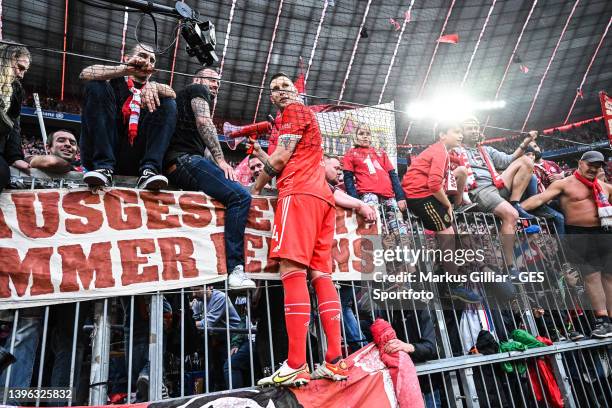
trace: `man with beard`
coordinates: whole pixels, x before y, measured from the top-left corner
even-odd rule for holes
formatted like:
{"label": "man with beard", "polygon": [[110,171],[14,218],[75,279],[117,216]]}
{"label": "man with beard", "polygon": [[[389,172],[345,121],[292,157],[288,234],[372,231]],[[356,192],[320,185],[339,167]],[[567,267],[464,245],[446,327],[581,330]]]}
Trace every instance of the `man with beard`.
{"label": "man with beard", "polygon": [[[459,154],[463,161],[468,173],[467,186],[471,200],[477,204],[482,211],[494,213],[502,222],[500,231],[504,256],[511,278],[516,281],[518,277],[518,271],[514,265],[513,257],[516,223],[520,217],[530,219],[535,218],[522,208],[519,202],[531,179],[534,165],[532,160],[523,155],[529,143],[536,139],[538,131],[531,131],[515,151],[511,155],[499,151],[490,146],[481,145],[482,137],[478,120],[474,116],[463,121],[464,146],[458,148]],[[498,174],[496,170],[503,170],[502,174]]]}
{"label": "man with beard", "polygon": [[561,208],[565,215],[565,232],[571,236],[576,235],[567,249],[568,260],[578,266],[583,275],[586,291],[595,315],[595,325],[591,335],[596,338],[605,338],[612,337],[612,325],[610,321],[612,314],[612,246],[612,207],[610,200],[612,193],[612,186],[600,182],[597,178],[598,173],[605,163],[604,156],[598,151],[590,151],[583,154],[576,171],[569,177],[554,182],[545,191],[526,200],[522,204],[526,210],[536,208],[559,196]]}
{"label": "man with beard", "polygon": [[80,75],[81,79],[87,81],[84,93],[82,115],[82,132],[80,140],[81,157],[83,165],[88,171],[84,176],[84,180],[90,187],[111,186],[113,175],[140,176],[136,187],[140,189],[157,190],[166,188],[169,180],[161,174],[163,157],[175,128],[176,114],[175,92],[167,85],[149,81],[155,70],[156,54],[147,46],[139,44],[130,49],[121,65],[113,66],[95,65],[84,68]]}
{"label": "man with beard", "polygon": [[289,347],[288,358],[275,373],[259,381],[257,385],[295,386],[307,384],[311,378],[306,360],[306,343],[311,312],[311,307],[307,281],[309,275],[317,296],[319,316],[327,339],[327,350],[324,362],[317,367],[313,373],[312,378],[325,378],[335,381],[347,379],[348,367],[342,358],[340,321],[341,313],[339,298],[331,278],[332,268],[332,247],[336,214],[334,197],[326,182],[323,159],[322,138],[315,115],[310,109],[299,102],[297,89],[287,74],[277,73],[270,80],[271,101],[280,111],[278,144],[264,164],[264,171],[260,174],[252,188],[252,193],[257,195],[272,178],[277,177],[278,197],[270,249],[270,258],[279,260],[281,278],[284,291],[284,307]]}
{"label": "man with beard", "polygon": [[47,141],[47,150],[49,154],[45,155],[36,155],[29,158],[30,167],[44,171],[48,171],[54,173],[66,173],[80,168],[80,164],[76,161],[76,157],[78,150],[78,143],[74,134],[68,130],[58,130],[50,135]]}
{"label": "man with beard", "polygon": [[178,116],[176,130],[168,148],[164,162],[165,171],[173,185],[186,190],[200,191],[218,200],[226,207],[225,226],[225,234],[226,264],[229,275],[228,282],[231,289],[255,289],[255,283],[248,278],[244,270],[244,236],[251,199],[249,192],[237,182],[233,169],[225,160],[211,116],[210,106],[217,95],[219,84],[219,75],[214,69],[204,68],[196,72],[192,83],[179,92],[177,96],[177,108]]}

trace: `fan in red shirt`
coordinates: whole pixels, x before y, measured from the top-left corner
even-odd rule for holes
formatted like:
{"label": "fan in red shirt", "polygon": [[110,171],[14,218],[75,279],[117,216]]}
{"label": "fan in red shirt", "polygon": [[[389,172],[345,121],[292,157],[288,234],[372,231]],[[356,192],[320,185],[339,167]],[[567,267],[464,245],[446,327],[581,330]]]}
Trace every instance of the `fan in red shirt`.
{"label": "fan in red shirt", "polygon": [[[403,177],[402,184],[406,197],[407,205],[410,211],[422,221],[425,228],[435,231],[443,251],[455,249],[455,232],[452,225],[453,209],[450,201],[445,191],[445,186],[452,177],[448,150],[458,147],[463,139],[462,129],[459,123],[446,123],[437,125],[439,141],[431,145],[412,160],[411,165],[407,172]],[[456,285],[449,288],[450,296],[468,303],[478,303],[482,301],[481,297],[473,292],[462,287]],[[457,274],[457,266],[453,261],[444,263],[445,271],[450,274]]]}
{"label": "fan in red shirt", "polygon": [[371,146],[371,130],[366,124],[359,124],[356,131],[355,146],[346,153],[343,160],[344,180],[347,193],[353,197],[360,199],[370,205],[382,204],[383,213],[387,220],[388,229],[387,233],[406,234],[407,230],[406,226],[399,211],[405,210],[406,206],[405,198],[396,172],[386,153],[381,149],[377,149]]}
{"label": "fan in red shirt", "polygon": [[332,193],[326,182],[321,135],[316,118],[313,112],[297,100],[297,90],[287,75],[280,73],[273,76],[270,83],[271,100],[281,113],[276,147],[264,164],[264,169],[257,178],[252,189],[252,194],[259,194],[261,190],[273,177],[277,177],[278,197],[269,256],[279,260],[281,278],[284,291],[285,317],[289,342],[288,358],[275,373],[259,381],[257,385],[297,386],[307,384],[311,377],[306,360],[306,344],[311,310],[306,278],[309,274],[317,296],[319,315],[328,343],[324,362],[315,369],[311,378],[325,378],[336,381],[347,379],[348,367],[342,358],[340,318],[341,309],[338,295],[331,278],[332,266],[332,246],[335,224],[335,205]]}

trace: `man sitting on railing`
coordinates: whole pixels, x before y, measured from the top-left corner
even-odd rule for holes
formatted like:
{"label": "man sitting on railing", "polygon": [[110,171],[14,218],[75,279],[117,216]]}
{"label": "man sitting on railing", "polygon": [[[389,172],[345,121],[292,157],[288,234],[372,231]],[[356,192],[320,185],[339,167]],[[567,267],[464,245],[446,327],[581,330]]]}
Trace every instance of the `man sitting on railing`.
{"label": "man sitting on railing", "polygon": [[[479,205],[480,209],[485,212],[492,212],[501,219],[502,246],[511,277],[517,280],[518,272],[513,264],[513,253],[516,224],[519,217],[533,219],[532,215],[523,210],[519,202],[530,181],[534,165],[530,159],[524,156],[525,150],[530,142],[537,137],[537,131],[531,131],[515,151],[511,155],[501,152],[492,147],[481,144],[482,140],[479,123],[475,116],[464,120],[463,125],[464,146],[459,149],[460,154],[463,158],[468,172],[467,184],[471,200]],[[498,169],[504,169],[501,174],[496,173]]]}
{"label": "man sitting on railing", "polygon": [[[444,188],[451,183],[452,177],[448,150],[459,146],[463,138],[462,129],[459,123],[448,122],[437,124],[436,129],[438,141],[430,146],[413,159],[410,167],[402,179],[402,186],[407,199],[407,205],[410,211],[422,221],[425,228],[435,232],[440,244],[440,248],[444,251],[455,249],[455,232],[452,224],[453,216],[453,208]],[[479,295],[457,284],[452,284],[449,290],[451,297],[467,303],[479,303],[483,300]],[[451,275],[458,275],[457,266],[453,261],[444,263],[445,272]]]}
{"label": "man sitting on railing", "polygon": [[76,160],[78,149],[78,143],[74,134],[68,130],[59,130],[49,135],[47,142],[47,146],[48,154],[44,155],[35,155],[25,159],[30,163],[30,168],[36,168],[43,171],[60,174],[72,171],[81,171],[80,163]]}
{"label": "man sitting on railing", "polygon": [[231,289],[255,289],[255,284],[244,272],[244,236],[251,199],[249,192],[237,182],[233,169],[226,161],[217,136],[217,132],[211,117],[212,101],[216,98],[219,85],[219,75],[215,70],[206,68],[197,71],[192,82],[178,93],[177,102],[178,117],[176,131],[171,140],[164,161],[165,171],[173,185],[186,190],[201,191],[219,201],[226,207],[225,226],[224,234],[228,280]]}
{"label": "man sitting on railing", "polygon": [[143,45],[135,45],[125,57],[123,64],[115,66],[95,65],[85,68],[79,77],[87,82],[84,93],[80,147],[83,166],[88,170],[83,179],[89,186],[111,186],[114,173],[129,176],[140,176],[136,187],[141,189],[158,190],[167,187],[168,181],[161,173],[163,158],[175,128],[176,114],[175,93],[169,86],[150,81],[156,62],[156,54]]}

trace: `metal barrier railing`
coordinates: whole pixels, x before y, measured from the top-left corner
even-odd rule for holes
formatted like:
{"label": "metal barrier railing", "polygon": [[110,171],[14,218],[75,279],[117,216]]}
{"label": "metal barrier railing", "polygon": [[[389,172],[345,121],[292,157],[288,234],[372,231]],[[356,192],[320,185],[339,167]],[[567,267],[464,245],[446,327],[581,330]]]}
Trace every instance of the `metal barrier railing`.
{"label": "metal barrier railing", "polygon": [[[154,293],[13,311],[11,329],[5,329],[6,349],[15,354],[17,342],[29,344],[31,364],[10,365],[0,379],[0,387],[33,386],[69,387],[75,391],[64,405],[84,404],[101,405],[111,401],[155,400],[230,389],[254,387],[258,379],[273,372],[287,356],[281,282],[274,280],[259,281],[256,291],[229,292],[227,284]],[[423,287],[436,295],[427,303],[410,300],[392,304],[373,300],[373,289],[386,286],[369,280],[337,282],[342,305],[343,350],[347,354],[369,341],[368,324],[380,316],[392,323],[399,338],[409,343],[422,344],[427,352],[415,359],[422,392],[428,407],[556,406],[545,389],[555,379],[566,407],[595,407],[612,405],[610,350],[611,340],[582,339],[574,342],[564,341],[576,330],[588,335],[591,329],[586,305],[579,286],[573,288],[557,279],[514,286],[516,292],[509,300],[489,295],[489,288],[477,285],[473,288],[484,296],[483,308],[476,310],[443,294],[446,286],[424,282]],[[522,270],[554,275],[565,268],[566,262],[561,241],[553,226],[541,218],[533,222],[520,221],[514,262],[527,259],[533,240],[536,247],[545,248],[543,261],[521,262]],[[459,245],[490,249],[488,263],[498,270],[505,269],[504,255],[495,253],[502,245],[496,217],[482,213],[461,213],[454,220]],[[519,328],[554,340],[553,345],[522,351],[506,351],[486,355],[469,353],[484,320],[462,318],[465,309],[484,314],[487,327],[497,341],[510,340],[512,330]],[[388,233],[386,245],[406,245],[413,248],[436,245],[417,218],[408,215],[399,233],[393,231],[388,211],[382,211],[382,224]],[[325,338],[315,307],[307,344],[309,365],[312,369],[325,353]],[[406,263],[391,262],[386,265],[388,274],[434,272],[434,264],[420,261],[413,269]],[[208,311],[208,302],[213,296],[225,298],[224,310]],[[528,225],[537,225],[541,231],[533,236],[525,232]],[[5,392],[0,401],[4,404],[11,402]],[[547,360],[550,371],[537,361]]]}

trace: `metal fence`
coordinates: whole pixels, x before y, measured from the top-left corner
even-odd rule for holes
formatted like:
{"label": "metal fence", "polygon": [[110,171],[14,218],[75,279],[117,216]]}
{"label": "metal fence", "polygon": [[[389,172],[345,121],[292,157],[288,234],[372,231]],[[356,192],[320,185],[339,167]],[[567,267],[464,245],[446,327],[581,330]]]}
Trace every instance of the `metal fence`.
{"label": "metal fence", "polygon": [[[4,326],[5,348],[15,354],[16,341],[27,345],[26,352],[16,357],[25,359],[6,368],[0,387],[31,386],[70,387],[75,391],[64,405],[90,404],[97,405],[121,401],[154,400],[254,386],[258,379],[271,373],[287,358],[287,342],[284,321],[282,285],[278,280],[259,281],[256,291],[228,291],[227,282],[213,285],[216,291],[203,287],[10,311]],[[610,350],[611,340],[592,340],[588,305],[579,283],[571,287],[561,278],[567,265],[560,239],[553,227],[542,218],[532,222],[521,220],[516,236],[518,252],[515,262],[534,246],[543,250],[544,261],[523,262],[522,269],[528,271],[541,270],[560,279],[514,286],[516,293],[507,299],[489,295],[490,288],[477,285],[473,288],[486,298],[480,311],[448,297],[443,285],[424,283],[425,288],[436,295],[429,302],[408,301],[391,304],[374,300],[373,289],[386,285],[370,281],[337,281],[342,305],[343,350],[347,355],[370,340],[368,325],[379,316],[391,322],[399,338],[409,343],[422,345],[414,356],[422,392],[428,407],[522,407],[555,406],[554,396],[546,391],[553,380],[558,385],[565,407],[603,407],[612,405]],[[490,213],[456,213],[457,240],[462,246],[487,249],[491,268],[505,269],[503,256],[497,253],[501,245],[498,221]],[[399,244],[417,248],[435,245],[435,240],[415,217],[409,216],[397,226],[396,212],[381,211],[387,246]],[[513,330],[518,329],[554,340],[552,345],[521,351],[507,351],[490,354],[470,353],[483,325],[499,343],[511,339]],[[325,338],[315,305],[307,344],[309,367],[321,361],[325,351]],[[387,273],[434,271],[435,265],[420,261],[413,270],[405,263],[392,262],[386,265]],[[213,296],[225,298],[224,310],[215,310],[216,319],[209,319],[208,299]],[[31,383],[15,383],[17,375],[26,379],[28,368],[31,372]],[[576,330],[586,336],[578,341],[568,340]],[[540,232],[534,235],[527,234],[529,225],[538,225]],[[11,403],[6,393],[2,397],[2,404]],[[29,180],[31,188],[42,184]]]}

